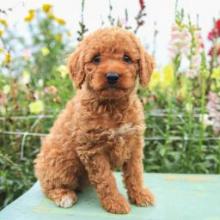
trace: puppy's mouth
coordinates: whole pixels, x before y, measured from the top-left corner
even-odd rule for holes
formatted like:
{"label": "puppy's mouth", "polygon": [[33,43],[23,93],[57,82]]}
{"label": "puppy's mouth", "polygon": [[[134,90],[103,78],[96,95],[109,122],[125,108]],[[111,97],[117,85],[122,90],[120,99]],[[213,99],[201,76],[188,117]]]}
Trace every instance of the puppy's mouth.
{"label": "puppy's mouth", "polygon": [[97,91],[100,97],[110,99],[119,99],[127,95],[128,91],[129,90],[124,88],[117,86],[119,85],[105,85],[105,86],[101,88]]}
{"label": "puppy's mouth", "polygon": [[123,88],[116,84],[107,84],[105,85],[99,90],[102,91],[106,90],[113,91],[119,90],[120,92],[120,90],[125,91],[128,89]]}

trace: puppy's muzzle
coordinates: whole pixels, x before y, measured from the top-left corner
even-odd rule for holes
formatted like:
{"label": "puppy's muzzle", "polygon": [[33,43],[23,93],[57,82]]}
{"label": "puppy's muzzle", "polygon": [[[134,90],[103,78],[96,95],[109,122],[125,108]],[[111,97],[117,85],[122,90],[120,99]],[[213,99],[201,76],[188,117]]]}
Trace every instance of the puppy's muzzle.
{"label": "puppy's muzzle", "polygon": [[117,83],[117,82],[119,78],[119,74],[114,72],[108,72],[106,75],[106,77],[108,84],[112,85]]}

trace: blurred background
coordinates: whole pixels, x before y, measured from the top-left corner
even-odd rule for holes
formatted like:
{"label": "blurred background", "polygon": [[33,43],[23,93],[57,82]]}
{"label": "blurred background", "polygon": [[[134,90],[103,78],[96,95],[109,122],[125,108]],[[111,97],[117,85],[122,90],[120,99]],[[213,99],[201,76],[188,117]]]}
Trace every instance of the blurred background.
{"label": "blurred background", "polygon": [[149,52],[154,55],[157,65],[153,74],[148,88],[140,88],[138,92],[144,106],[147,126],[145,137],[145,152],[144,167],[146,172],[193,173],[220,173],[220,5],[219,0],[190,1],[158,0],[135,0],[131,1],[119,0],[78,0],[74,1],[62,0],[40,1],[32,0],[1,0],[0,9],[0,210],[23,193],[36,181],[33,171],[33,161],[39,150],[41,140],[49,131],[57,115],[65,105],[68,99],[74,95],[75,91],[69,78],[66,66],[66,60],[77,44],[86,34],[101,27],[110,26],[119,26],[127,29],[135,33]]}

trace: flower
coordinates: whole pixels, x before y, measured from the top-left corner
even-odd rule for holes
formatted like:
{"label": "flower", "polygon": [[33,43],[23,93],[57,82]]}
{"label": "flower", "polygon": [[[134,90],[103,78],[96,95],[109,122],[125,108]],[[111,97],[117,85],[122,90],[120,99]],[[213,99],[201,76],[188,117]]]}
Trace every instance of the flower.
{"label": "flower", "polygon": [[216,43],[209,51],[208,53],[211,57],[212,56],[220,55],[220,44]]}
{"label": "flower", "polygon": [[10,52],[6,52],[5,55],[3,62],[5,64],[9,64],[11,61],[11,56]]}
{"label": "flower", "polygon": [[26,70],[24,70],[20,79],[20,83],[25,85],[29,83],[30,83],[31,77],[30,78],[30,73]]}
{"label": "flower", "polygon": [[9,85],[4,85],[3,88],[3,92],[4,94],[8,94],[9,93],[11,89]]}
{"label": "flower", "polygon": [[161,82],[161,75],[159,71],[155,70],[154,70],[152,74],[151,79],[149,83],[149,89],[152,90],[159,86]]}
{"label": "flower", "polygon": [[218,21],[215,21],[213,29],[208,33],[208,39],[211,41],[215,40],[216,38],[220,37],[220,19],[216,20]]}
{"label": "flower", "polygon": [[23,54],[22,54],[25,60],[29,60],[31,56],[31,51],[29,49],[25,49],[23,52]]}
{"label": "flower", "polygon": [[49,13],[51,11],[52,7],[52,5],[47,3],[46,3],[42,5],[42,9],[45,13]]}
{"label": "flower", "polygon": [[157,70],[155,70],[153,71],[149,85],[149,89],[152,90],[153,90],[158,87],[166,90],[167,89],[171,87],[174,82],[174,69],[172,64],[166,64],[168,65],[164,66],[161,72]]}
{"label": "flower", "polygon": [[65,25],[66,23],[64,19],[56,17],[54,17],[54,19],[57,23],[61,25]]}
{"label": "flower", "polygon": [[219,79],[220,81],[220,66],[216,68],[213,68],[213,70],[211,76],[212,79]]}
{"label": "flower", "polygon": [[28,11],[28,15],[24,17],[24,19],[26,22],[30,22],[34,19],[35,15],[35,10],[32,9]]}
{"label": "flower", "polygon": [[60,72],[62,78],[66,78],[67,74],[68,76],[68,71],[66,66],[64,65],[60,65],[57,69],[58,72]]}
{"label": "flower", "polygon": [[47,47],[43,47],[41,50],[41,52],[43,56],[47,56],[50,52],[50,51]]}
{"label": "flower", "polygon": [[1,19],[0,17],[0,25],[1,23],[4,27],[8,27],[8,24],[6,20],[5,19]]}
{"label": "flower", "polygon": [[192,38],[190,33],[186,27],[183,28],[176,24],[175,23],[172,27],[171,32],[171,38],[169,44],[169,52],[171,59],[174,59],[177,55],[182,54],[186,56],[190,53],[191,42]]}
{"label": "flower", "polygon": [[61,42],[62,40],[62,35],[59,33],[54,35],[54,39],[58,42]]}
{"label": "flower", "polygon": [[48,12],[48,18],[51,19],[55,19],[55,15],[54,14],[50,12],[49,14]]}
{"label": "flower", "polygon": [[215,133],[220,133],[220,98],[216,93],[210,92],[208,95],[208,101],[207,106],[208,114],[211,121],[212,119],[212,126]]}
{"label": "flower", "polygon": [[37,83],[38,87],[43,87],[44,83],[43,79],[39,79]]}
{"label": "flower", "polygon": [[2,30],[0,30],[0,37],[2,37],[4,33],[4,31]]}
{"label": "flower", "polygon": [[172,27],[171,34],[171,39],[169,45],[169,49],[170,57],[173,61],[175,64],[175,60],[177,56],[180,56],[180,58],[185,57],[187,58],[189,65],[189,69],[186,73],[186,76],[190,78],[195,78],[199,73],[201,61],[201,53],[204,49],[204,46],[199,27],[190,26],[183,24],[179,24],[175,23]]}
{"label": "flower", "polygon": [[44,109],[44,103],[40,100],[36,100],[38,101],[35,101],[29,104],[29,109],[30,113],[37,114],[41,113]]}
{"label": "flower", "polygon": [[145,7],[145,3],[144,0],[139,0],[139,4],[142,11]]}
{"label": "flower", "polygon": [[166,65],[163,69],[163,85],[164,87],[168,87],[173,84],[174,80],[174,69],[172,64],[170,64]]}

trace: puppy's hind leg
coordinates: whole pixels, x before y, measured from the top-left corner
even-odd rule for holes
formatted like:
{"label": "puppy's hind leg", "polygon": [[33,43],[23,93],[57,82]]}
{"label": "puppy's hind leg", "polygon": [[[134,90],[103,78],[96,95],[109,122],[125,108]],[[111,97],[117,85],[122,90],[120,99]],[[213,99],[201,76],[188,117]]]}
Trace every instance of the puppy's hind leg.
{"label": "puppy's hind leg", "polygon": [[53,200],[58,206],[65,208],[71,207],[77,200],[77,196],[75,192],[78,188],[80,184],[79,180],[82,172],[82,166],[80,162],[71,151],[64,154],[63,152],[57,151],[47,153],[46,155],[44,151],[38,155],[36,162],[35,171],[41,185],[43,191],[49,199]]}

